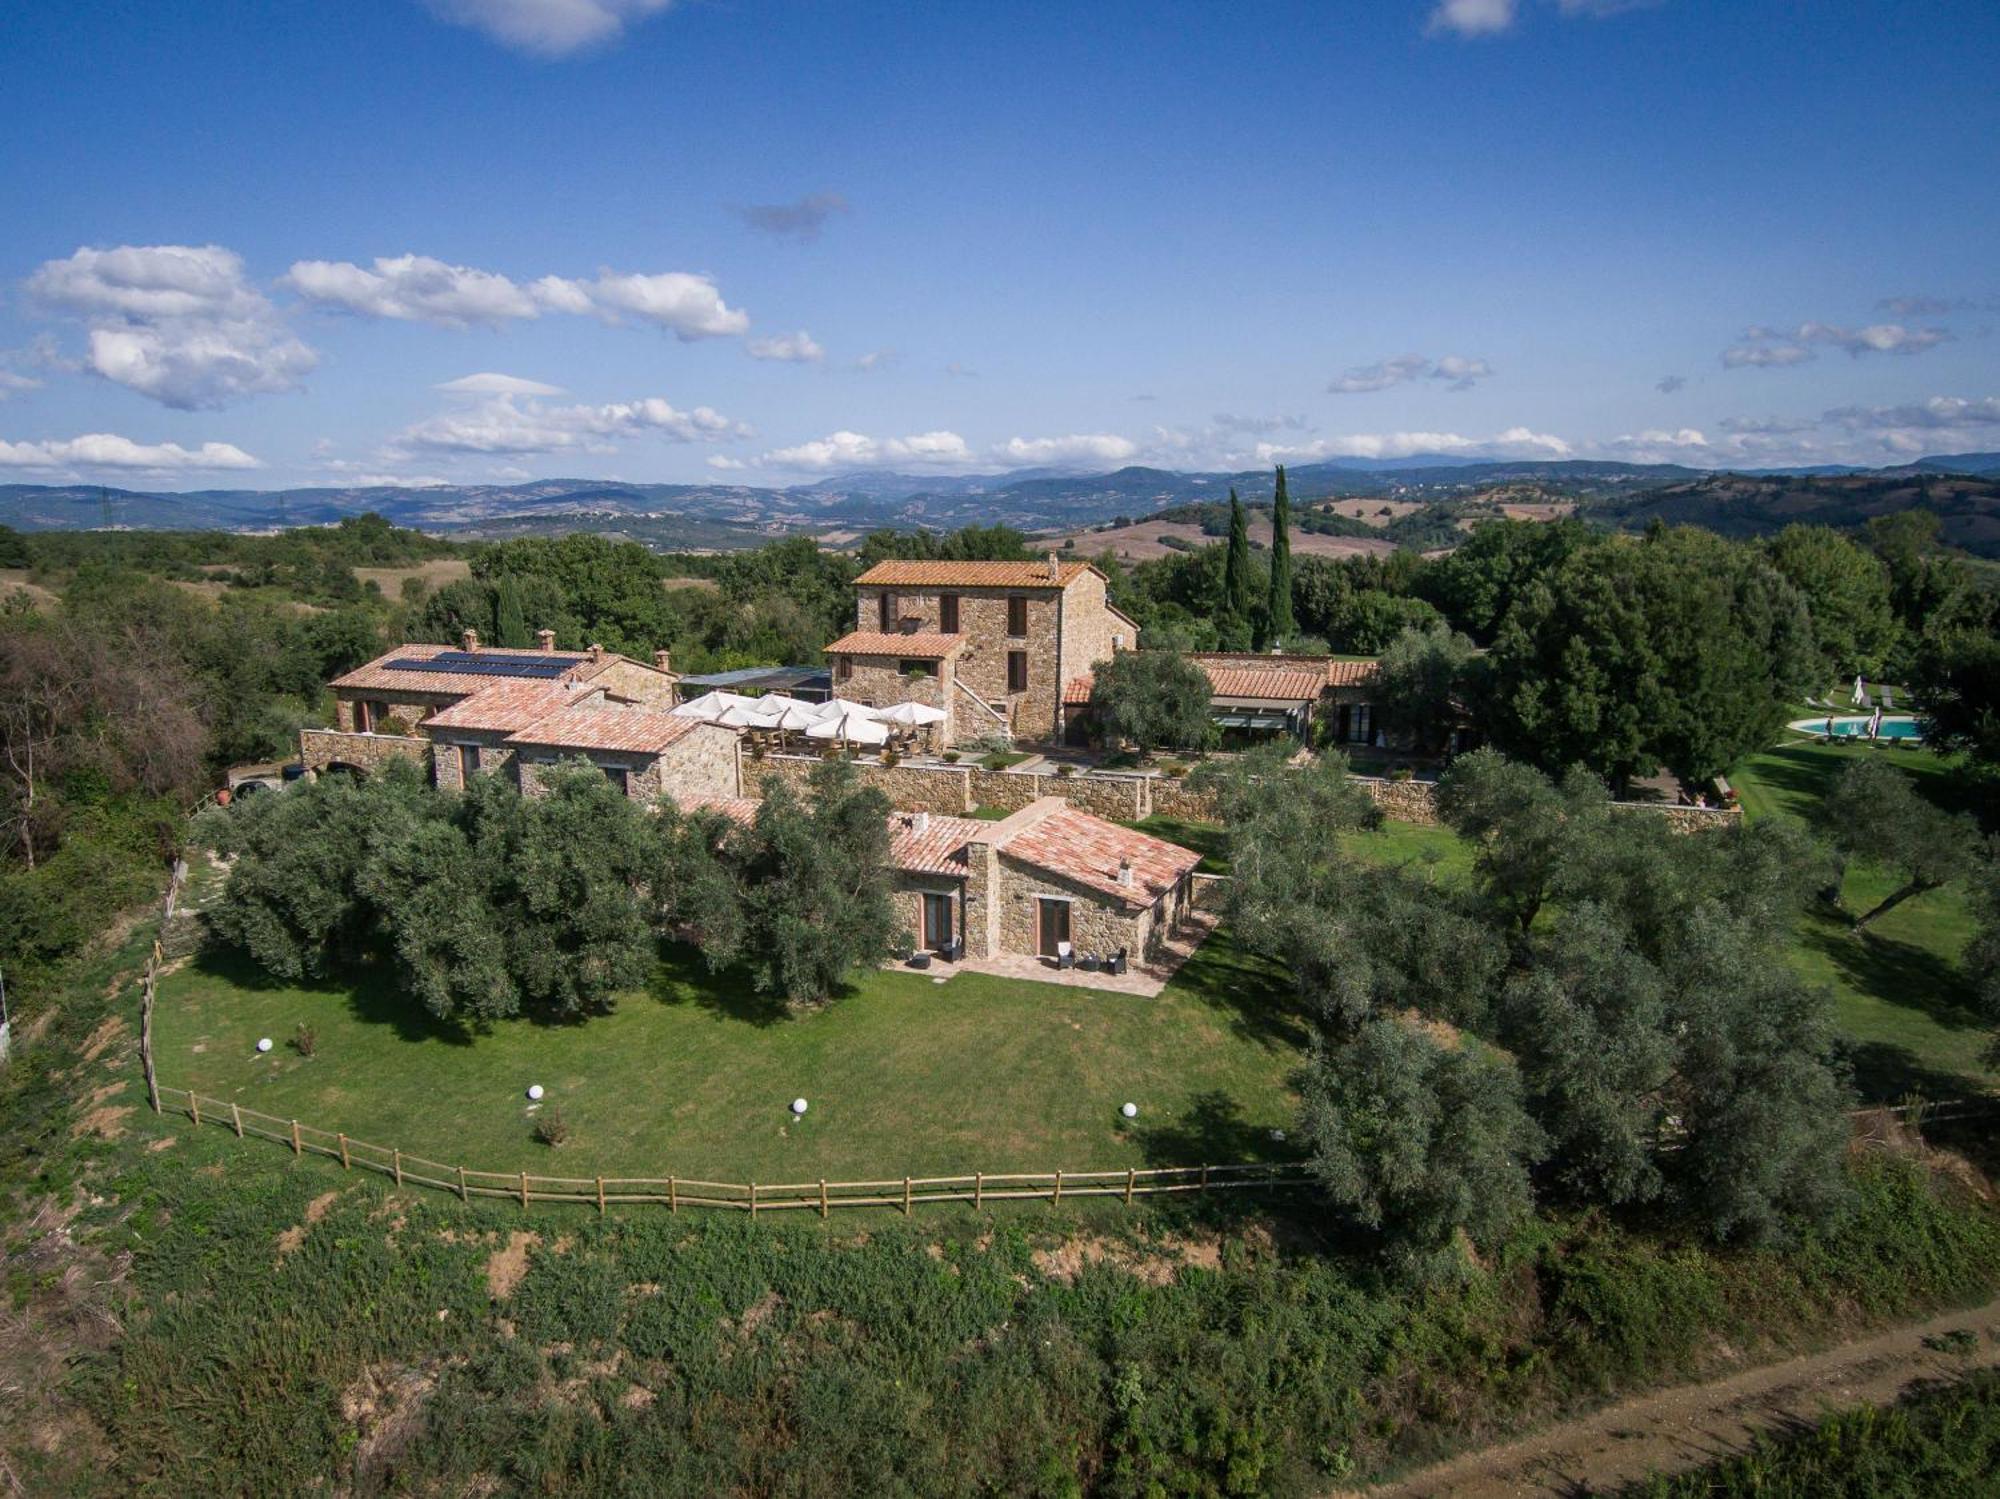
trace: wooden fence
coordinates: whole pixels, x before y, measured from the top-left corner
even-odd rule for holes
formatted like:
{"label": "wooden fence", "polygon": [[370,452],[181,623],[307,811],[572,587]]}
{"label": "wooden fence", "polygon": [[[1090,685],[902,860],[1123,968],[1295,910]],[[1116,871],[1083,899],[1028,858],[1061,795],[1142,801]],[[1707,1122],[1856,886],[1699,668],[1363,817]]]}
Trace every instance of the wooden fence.
{"label": "wooden fence", "polygon": [[525,1209],[534,1203],[563,1203],[594,1207],[602,1214],[613,1204],[656,1204],[677,1212],[682,1207],[748,1211],[809,1210],[824,1216],[841,1207],[889,1207],[908,1213],[919,1204],[957,1202],[980,1208],[991,1201],[1036,1200],[1058,1204],[1070,1198],[1118,1197],[1128,1204],[1140,1196],[1297,1187],[1311,1180],[1304,1163],[1264,1163],[1037,1173],[984,1173],[839,1182],[731,1183],[688,1177],[553,1177],[524,1172],[488,1172],[440,1162],[173,1087],[159,1087],[160,1099],[195,1122],[278,1143],[297,1155],[315,1154],[339,1161],[344,1169],[371,1171],[390,1178],[397,1186],[421,1186],[449,1192],[461,1198],[488,1197],[516,1200]]}

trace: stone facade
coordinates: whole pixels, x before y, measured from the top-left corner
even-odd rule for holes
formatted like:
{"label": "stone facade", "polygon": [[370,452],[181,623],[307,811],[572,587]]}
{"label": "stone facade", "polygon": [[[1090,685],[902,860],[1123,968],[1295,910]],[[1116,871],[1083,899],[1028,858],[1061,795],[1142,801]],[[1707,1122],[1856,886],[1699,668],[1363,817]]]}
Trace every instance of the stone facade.
{"label": "stone facade", "polygon": [[429,740],[404,735],[346,732],[336,729],[303,729],[301,733],[301,762],[310,770],[319,771],[335,765],[351,766],[364,771],[372,771],[395,759],[405,759],[428,765],[432,754]]}
{"label": "stone facade", "polygon": [[744,793],[739,765],[742,739],[734,731],[706,722],[662,750],[656,762],[661,783],[671,794],[713,797],[734,797]]}
{"label": "stone facade", "polygon": [[[1138,627],[1108,606],[1104,577],[1093,568],[1058,562],[1055,569],[1073,572],[1066,583],[1016,581],[1000,587],[975,584],[856,584],[856,630],[958,635],[965,642],[956,660],[955,682],[941,681],[938,701],[907,690],[886,699],[864,694],[895,688],[898,683],[876,680],[855,687],[836,670],[835,693],[878,706],[901,700],[925,701],[952,714],[943,743],[966,742],[1002,730],[1028,740],[1051,741],[1060,737],[1064,726],[1063,686],[1117,650],[1137,648]],[[1010,685],[1009,657],[1025,654],[1026,684],[1018,689]],[[1009,629],[1010,600],[1022,600],[1024,627],[1018,635]],[[956,600],[956,628],[947,631],[944,599]],[[855,658],[855,677],[861,677],[861,658]]]}
{"label": "stone facade", "polygon": [[939,749],[955,741],[956,711],[965,706],[972,716],[979,716],[955,688],[957,664],[951,657],[927,662],[929,673],[905,673],[900,657],[854,655],[837,658],[833,674],[833,690],[837,697],[880,709],[905,701],[936,708],[948,715],[944,723],[933,726],[931,740]]}
{"label": "stone facade", "polygon": [[436,731],[432,739],[435,783],[442,789],[461,790],[464,786],[463,767],[469,750],[476,761],[473,773],[481,775],[500,773],[515,775],[516,748],[506,742],[507,736],[504,731],[453,729]]}
{"label": "stone facade", "polygon": [[466,693],[439,693],[377,688],[337,693],[335,699],[335,728],[346,732],[409,733],[429,714],[459,701]]}

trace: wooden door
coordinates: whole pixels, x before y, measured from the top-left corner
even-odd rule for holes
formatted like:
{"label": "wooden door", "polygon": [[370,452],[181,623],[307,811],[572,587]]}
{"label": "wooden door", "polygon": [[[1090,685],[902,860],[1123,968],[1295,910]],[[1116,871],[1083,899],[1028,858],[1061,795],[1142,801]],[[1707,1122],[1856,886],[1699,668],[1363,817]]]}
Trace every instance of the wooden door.
{"label": "wooden door", "polygon": [[1066,900],[1043,897],[1039,899],[1039,950],[1041,956],[1053,958],[1059,956],[1060,946],[1071,941],[1070,903]]}
{"label": "wooden door", "polygon": [[941,952],[949,948],[953,940],[952,898],[949,894],[925,893],[922,898],[923,942],[924,949]]}

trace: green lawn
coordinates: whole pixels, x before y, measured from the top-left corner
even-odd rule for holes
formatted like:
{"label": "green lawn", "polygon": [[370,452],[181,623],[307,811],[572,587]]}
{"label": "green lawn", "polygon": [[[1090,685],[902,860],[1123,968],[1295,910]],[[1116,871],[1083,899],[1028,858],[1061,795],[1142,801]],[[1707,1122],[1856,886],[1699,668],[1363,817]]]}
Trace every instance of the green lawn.
{"label": "green lawn", "polygon": [[[563,1027],[516,1020],[475,1036],[441,1029],[387,986],[265,986],[245,965],[215,960],[176,973],[162,984],[157,1022],[161,1080],[219,1099],[473,1169],[700,1177],[767,1182],[1223,1162],[1284,1155],[1269,1131],[1291,1124],[1296,1103],[1288,1083],[1304,1041],[1268,970],[1221,936],[1212,939],[1156,1000],[962,973],[941,984],[905,970],[872,973],[825,1011],[798,1019],[775,1016],[735,975],[711,976],[688,952],[669,953],[649,992],[625,997],[614,1014]],[[560,1150],[534,1143],[525,1088],[540,1082],[574,1131]],[[316,1055],[307,1060],[286,1044],[301,1020],[317,1031]],[[1117,1112],[1128,1099],[1142,1111],[1129,1127]],[[803,1121],[787,1112],[795,1096],[811,1102]],[[260,1035],[279,1043],[267,1057],[253,1050]]]}
{"label": "green lawn", "polygon": [[[1841,1029],[1853,1041],[1857,1081],[1866,1097],[1893,1100],[1913,1092],[1940,1099],[2000,1084],[2000,1077],[1981,1062],[1989,1034],[1972,1011],[1972,998],[1958,962],[1973,925],[1959,889],[1948,888],[1912,899],[1881,918],[1859,937],[1831,911],[1808,911],[1792,956],[1802,973],[1834,990]],[[1730,776],[1748,817],[1806,816],[1850,761],[1881,755],[1910,774],[1927,797],[1952,810],[1969,809],[1974,791],[1962,770],[1927,750],[1830,745],[1794,740],[1753,756]],[[1895,881],[1875,868],[1851,868],[1842,893],[1849,911],[1865,911],[1892,889]]]}

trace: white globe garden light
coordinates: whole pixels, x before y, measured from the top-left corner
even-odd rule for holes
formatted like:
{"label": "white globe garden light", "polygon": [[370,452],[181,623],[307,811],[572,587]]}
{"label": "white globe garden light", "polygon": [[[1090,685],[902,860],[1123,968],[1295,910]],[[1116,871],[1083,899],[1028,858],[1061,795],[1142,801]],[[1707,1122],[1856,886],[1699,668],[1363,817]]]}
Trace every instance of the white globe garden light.
{"label": "white globe garden light", "polygon": [[1138,1113],[1138,1109],[1135,1103],[1131,1102],[1127,1102],[1122,1105],[1120,1113],[1127,1119],[1135,1118]]}
{"label": "white globe garden light", "polygon": [[802,1116],[808,1111],[808,1102],[804,1097],[794,1099],[791,1106],[791,1112],[796,1116]]}
{"label": "white globe garden light", "polygon": [[539,1101],[544,1095],[544,1087],[539,1084],[533,1084],[527,1090],[527,1097],[531,1100]]}
{"label": "white globe garden light", "polygon": [[258,1040],[256,1044],[256,1049],[260,1054],[265,1053],[269,1053],[273,1048],[273,1043],[270,1038],[266,1037]]}

